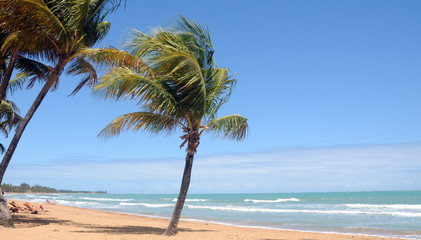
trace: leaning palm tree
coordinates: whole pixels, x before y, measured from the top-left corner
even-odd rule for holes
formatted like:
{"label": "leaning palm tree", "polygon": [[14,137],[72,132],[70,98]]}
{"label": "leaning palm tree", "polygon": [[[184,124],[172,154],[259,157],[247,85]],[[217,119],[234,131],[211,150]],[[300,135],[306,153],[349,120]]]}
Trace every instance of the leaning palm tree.
{"label": "leaning palm tree", "polygon": [[165,132],[169,133],[179,130],[183,131],[181,148],[187,144],[187,152],[184,171],[178,199],[169,226],[163,235],[174,235],[177,231],[177,227],[190,183],[193,160],[202,134],[208,132],[214,133],[222,137],[238,140],[244,139],[248,130],[247,119],[239,115],[231,115],[217,118],[217,113],[220,108],[228,99],[237,80],[230,77],[228,69],[216,67],[213,57],[214,49],[207,29],[182,17],[167,29],[156,28],[150,36],[134,30],[132,39],[128,43],[129,51],[121,51],[113,48],[88,50],[84,53],[95,62],[113,66],[96,87],[94,92],[105,99],[110,98],[128,98],[138,101],[141,106],[141,111],[126,114],[116,118],[100,132],[99,136],[108,137],[118,135],[124,130],[132,129],[136,131],[140,130],[156,134]]}
{"label": "leaning palm tree", "polygon": [[[0,100],[0,132],[7,137],[10,131],[20,123],[22,119],[19,115],[19,110],[15,103],[9,100],[5,99],[6,100]],[[14,227],[14,225],[7,205],[4,196],[0,193],[0,225],[8,227]],[[9,92],[13,92],[14,89],[21,87],[23,78],[22,76],[16,76],[18,77],[8,82],[8,88]],[[5,147],[0,143],[0,150],[2,154],[5,151]],[[0,192],[1,190],[1,184],[0,186]]]}
{"label": "leaning palm tree", "polygon": [[110,27],[110,23],[104,20],[108,13],[112,12],[117,9],[120,4],[121,0],[0,0],[0,21],[2,24],[2,28],[12,31],[24,30],[25,31],[32,30],[36,39],[35,44],[42,45],[43,52],[34,54],[40,58],[52,62],[56,65],[50,69],[44,85],[19,126],[10,144],[0,165],[0,184],[1,184],[4,174],[20,139],[27,125],[48,92],[57,86],[60,77],[66,65],[74,61],[81,61],[77,57],[82,49],[93,46],[96,43],[103,39],[108,32]]}

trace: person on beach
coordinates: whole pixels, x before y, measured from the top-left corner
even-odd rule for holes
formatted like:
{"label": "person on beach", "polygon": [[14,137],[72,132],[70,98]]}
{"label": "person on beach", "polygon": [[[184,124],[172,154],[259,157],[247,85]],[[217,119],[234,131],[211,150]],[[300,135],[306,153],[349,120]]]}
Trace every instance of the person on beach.
{"label": "person on beach", "polygon": [[31,212],[33,214],[37,214],[41,212],[41,210],[44,211],[45,211],[45,210],[42,205],[43,204],[40,204],[36,207],[35,207],[28,202],[26,202],[22,204],[27,207]]}

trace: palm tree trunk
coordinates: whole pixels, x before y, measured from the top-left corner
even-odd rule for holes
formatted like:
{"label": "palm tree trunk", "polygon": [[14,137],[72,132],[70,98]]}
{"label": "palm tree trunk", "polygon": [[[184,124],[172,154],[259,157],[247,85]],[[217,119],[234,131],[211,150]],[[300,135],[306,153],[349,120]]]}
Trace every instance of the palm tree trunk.
{"label": "palm tree trunk", "polygon": [[4,100],[6,97],[6,91],[12,74],[14,67],[14,65],[18,56],[19,51],[13,51],[9,63],[2,80],[0,88],[0,100]]}
{"label": "palm tree trunk", "polygon": [[178,224],[187,194],[189,188],[191,176],[193,162],[195,151],[193,152],[188,151],[187,155],[186,156],[186,161],[183,176],[180,190],[179,194],[170,223],[167,229],[164,233],[163,235],[167,236],[171,236],[176,234],[177,232],[177,228]]}
{"label": "palm tree trunk", "polygon": [[[15,227],[12,220],[7,204],[6,200],[1,192],[0,191],[0,226],[10,227],[14,228]],[[0,190],[1,191],[1,188]]]}
{"label": "palm tree trunk", "polygon": [[36,98],[32,105],[23,119],[17,128],[14,136],[8,147],[8,148],[0,165],[0,185],[1,185],[5,172],[12,157],[20,139],[26,127],[41,103],[53,84],[57,81],[63,70],[65,65],[64,61],[60,59],[56,66],[50,74],[47,81]]}
{"label": "palm tree trunk", "polygon": [[[43,87],[25,116],[17,128],[14,136],[8,148],[0,165],[0,186],[1,186],[4,175],[10,161],[21,137],[25,129],[35,112],[50,89],[53,84],[57,81],[63,70],[66,64],[64,60],[60,59],[56,66],[50,74],[47,81]],[[13,222],[8,207],[5,203],[0,203],[0,225],[7,227],[14,227]]]}

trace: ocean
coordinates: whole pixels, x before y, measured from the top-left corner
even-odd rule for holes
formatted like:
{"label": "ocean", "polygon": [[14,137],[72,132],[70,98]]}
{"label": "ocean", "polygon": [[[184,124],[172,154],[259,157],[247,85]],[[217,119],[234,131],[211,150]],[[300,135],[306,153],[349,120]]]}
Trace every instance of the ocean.
{"label": "ocean", "polygon": [[[345,192],[323,193],[287,193],[265,194],[189,194],[182,213],[182,218],[186,219],[220,223],[230,225],[293,230],[317,232],[340,233],[393,237],[412,239],[421,239],[421,191],[390,191],[386,192]],[[173,194],[6,194],[6,198],[44,203],[48,200],[55,200],[58,204],[95,209],[167,218],[171,217],[177,196]]]}

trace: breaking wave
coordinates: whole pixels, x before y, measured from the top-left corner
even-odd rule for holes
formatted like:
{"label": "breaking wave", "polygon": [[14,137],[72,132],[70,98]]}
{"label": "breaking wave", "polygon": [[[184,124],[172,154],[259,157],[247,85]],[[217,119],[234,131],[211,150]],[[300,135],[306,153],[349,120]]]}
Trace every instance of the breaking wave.
{"label": "breaking wave", "polygon": [[245,199],[244,202],[262,203],[272,203],[289,202],[296,202],[300,201],[299,199],[295,198],[291,198],[283,199],[279,198],[275,200],[266,200],[250,199]]}
{"label": "breaking wave", "polygon": [[156,204],[140,203],[121,203],[118,205],[123,206],[140,206],[152,208],[163,208],[174,207],[174,205],[172,204]]}
{"label": "breaking wave", "polygon": [[297,209],[280,209],[258,208],[239,207],[233,206],[205,206],[187,205],[188,208],[195,209],[206,209],[218,211],[223,211],[246,212],[251,212],[274,213],[303,213],[326,214],[333,215],[331,214],[354,215],[390,215],[402,217],[421,217],[421,213],[403,212],[378,212],[368,211],[346,210],[319,210]]}

